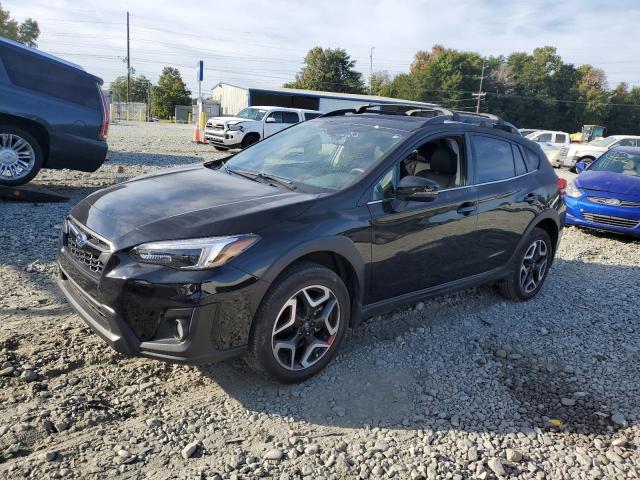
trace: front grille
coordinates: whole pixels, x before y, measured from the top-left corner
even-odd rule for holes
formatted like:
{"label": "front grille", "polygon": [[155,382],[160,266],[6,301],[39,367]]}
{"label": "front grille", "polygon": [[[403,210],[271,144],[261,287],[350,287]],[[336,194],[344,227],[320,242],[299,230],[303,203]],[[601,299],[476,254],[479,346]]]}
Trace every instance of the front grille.
{"label": "front grille", "polygon": [[[640,202],[632,202],[630,201],[598,197],[588,197],[589,200],[595,203],[613,206],[630,207],[640,207]],[[614,201],[614,203],[610,202]]]}
{"label": "front grille", "polygon": [[[79,265],[90,273],[95,276],[100,275],[104,269],[104,263],[106,255],[110,250],[109,245],[83,226],[68,218],[63,242],[71,256]],[[81,245],[76,235],[81,232],[83,236]]]}
{"label": "front grille", "polygon": [[605,216],[607,215],[588,214],[584,213],[583,215],[584,219],[590,222],[605,225],[628,228],[632,228],[637,227],[640,222],[637,220],[628,219],[619,217]]}
{"label": "front grille", "polygon": [[565,158],[566,158],[569,150],[569,147],[562,147],[559,151],[557,157],[558,159]]}
{"label": "front grille", "polygon": [[79,247],[74,240],[69,237],[67,241],[67,246],[70,252],[75,256],[77,260],[92,272],[99,273],[103,271],[104,266],[103,262],[99,259],[99,255],[97,255],[85,247]]}

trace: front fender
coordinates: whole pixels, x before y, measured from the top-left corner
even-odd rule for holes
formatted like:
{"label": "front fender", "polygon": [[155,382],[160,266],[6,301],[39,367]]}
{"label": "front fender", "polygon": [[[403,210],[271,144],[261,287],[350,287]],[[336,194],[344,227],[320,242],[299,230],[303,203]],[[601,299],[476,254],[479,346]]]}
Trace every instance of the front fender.
{"label": "front fender", "polygon": [[323,237],[310,240],[297,245],[280,256],[259,278],[265,282],[260,282],[253,296],[251,303],[251,311],[254,316],[264,296],[271,285],[284,270],[290,265],[309,254],[323,252],[329,252],[343,257],[351,266],[355,272],[358,284],[358,298],[355,299],[357,305],[362,305],[363,300],[365,272],[365,265],[364,261],[355,245],[351,239],[345,236],[335,236],[331,237]]}

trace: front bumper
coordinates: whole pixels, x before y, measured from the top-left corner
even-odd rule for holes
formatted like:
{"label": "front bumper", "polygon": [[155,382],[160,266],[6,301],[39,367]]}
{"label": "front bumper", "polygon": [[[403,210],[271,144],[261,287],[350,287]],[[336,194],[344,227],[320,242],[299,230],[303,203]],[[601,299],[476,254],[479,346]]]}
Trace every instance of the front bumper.
{"label": "front bumper", "polygon": [[[105,265],[104,272],[97,276],[75,260],[74,255],[63,245],[58,258],[60,273],[58,285],[74,309],[89,327],[117,351],[125,355],[140,356],[173,362],[197,364],[220,361],[242,355],[246,350],[253,313],[249,305],[258,279],[228,265],[210,271],[186,272],[150,265],[141,266],[129,260],[127,255],[114,253]],[[182,336],[177,328],[179,322],[183,325]]]}
{"label": "front bumper", "polygon": [[229,148],[234,148],[238,147],[241,143],[244,135],[242,131],[228,131],[216,129],[205,128],[204,135],[207,141],[215,145],[223,146]]}
{"label": "front bumper", "polygon": [[596,230],[612,232],[636,236],[640,236],[640,209],[631,207],[606,206],[592,202],[585,197],[576,198],[565,196],[566,212],[566,224]]}

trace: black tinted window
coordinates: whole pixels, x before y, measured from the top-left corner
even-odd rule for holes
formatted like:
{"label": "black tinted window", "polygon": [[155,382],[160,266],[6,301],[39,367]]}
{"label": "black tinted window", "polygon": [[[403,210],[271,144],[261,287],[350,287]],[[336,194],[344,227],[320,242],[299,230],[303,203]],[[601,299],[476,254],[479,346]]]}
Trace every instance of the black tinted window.
{"label": "black tinted window", "polygon": [[101,101],[96,83],[91,79],[70,67],[52,60],[28,53],[4,47],[0,49],[0,56],[5,67],[10,80],[14,85],[97,110],[101,110]]}
{"label": "black tinted window", "polygon": [[528,171],[533,171],[539,168],[540,160],[537,154],[528,148],[524,148],[525,154],[525,158],[526,166]]}
{"label": "black tinted window", "polygon": [[304,114],[305,120],[307,120],[307,121],[318,117],[323,114],[319,113],[311,113],[307,112],[305,113]]}
{"label": "black tinted window", "polygon": [[514,160],[511,145],[509,142],[482,136],[474,136],[473,139],[474,150],[478,174],[478,183],[482,183],[500,180],[515,176]]}
{"label": "black tinted window", "polygon": [[512,145],[514,159],[515,161],[515,169],[516,175],[521,175],[526,173],[525,163],[519,148],[516,145]]}
{"label": "black tinted window", "polygon": [[298,123],[299,122],[299,118],[298,113],[294,112],[282,112],[283,119],[283,123],[290,124]]}

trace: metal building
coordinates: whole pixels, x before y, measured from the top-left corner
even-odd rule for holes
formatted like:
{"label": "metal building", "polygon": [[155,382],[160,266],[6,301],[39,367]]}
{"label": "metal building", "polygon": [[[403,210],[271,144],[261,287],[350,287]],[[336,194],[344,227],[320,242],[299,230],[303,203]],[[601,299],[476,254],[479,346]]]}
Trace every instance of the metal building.
{"label": "metal building", "polygon": [[325,112],[373,103],[392,104],[409,104],[423,107],[436,105],[427,103],[387,97],[330,92],[283,88],[271,88],[243,87],[221,82],[212,89],[210,98],[220,104],[220,115],[234,115],[247,106],[261,105],[310,109]]}

